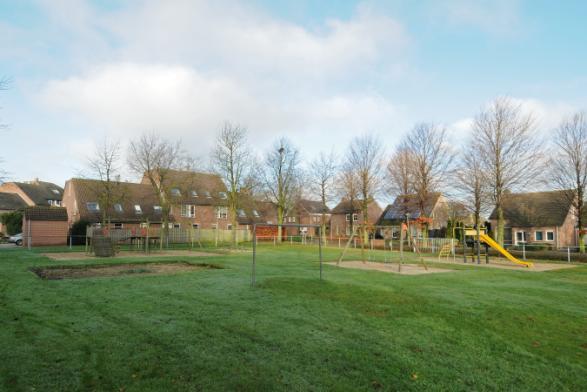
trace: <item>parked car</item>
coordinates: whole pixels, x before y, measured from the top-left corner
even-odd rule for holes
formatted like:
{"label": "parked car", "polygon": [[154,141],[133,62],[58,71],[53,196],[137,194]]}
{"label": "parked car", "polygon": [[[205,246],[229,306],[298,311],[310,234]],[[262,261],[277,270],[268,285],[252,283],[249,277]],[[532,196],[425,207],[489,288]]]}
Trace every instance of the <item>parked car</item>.
{"label": "parked car", "polygon": [[8,242],[16,244],[17,246],[21,246],[23,243],[23,235],[24,234],[20,233],[9,237]]}

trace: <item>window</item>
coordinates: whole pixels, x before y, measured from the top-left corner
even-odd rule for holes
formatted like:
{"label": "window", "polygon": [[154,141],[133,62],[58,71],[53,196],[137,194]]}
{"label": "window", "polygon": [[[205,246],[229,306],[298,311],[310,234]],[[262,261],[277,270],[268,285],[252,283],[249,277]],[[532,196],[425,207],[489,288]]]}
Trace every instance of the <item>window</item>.
{"label": "window", "polygon": [[193,225],[192,223],[192,228],[197,229],[199,228],[199,224],[195,223]]}
{"label": "window", "polygon": [[193,198],[197,198],[198,196],[197,192],[194,190],[192,190],[191,193],[191,195]]}
{"label": "window", "polygon": [[358,214],[354,213],[356,214],[353,214],[353,222],[357,222],[358,220]]}
{"label": "window", "polygon": [[260,216],[257,210],[252,210],[252,212],[253,216],[259,218],[257,217],[261,217]]}
{"label": "window", "polygon": [[350,221],[350,214],[346,214],[346,220],[347,222]]}
{"label": "window", "polygon": [[215,223],[214,223],[210,226],[212,226],[212,230],[213,228],[214,230],[217,229],[218,225]]}
{"label": "window", "polygon": [[227,230],[232,230],[232,224],[227,224]]}
{"label": "window", "polygon": [[525,233],[520,231],[516,232],[516,242],[525,242]]}
{"label": "window", "polygon": [[57,207],[61,206],[61,201],[59,200],[48,200],[48,204],[51,206],[57,206]]}
{"label": "window", "polygon": [[147,228],[149,227],[148,223],[140,223],[140,228]]}
{"label": "window", "polygon": [[117,213],[121,213],[123,212],[123,208],[121,204],[117,203],[118,204],[114,204],[114,209]]}
{"label": "window", "polygon": [[244,210],[240,209],[238,210],[237,211],[238,216],[242,218],[246,217],[246,214]]}
{"label": "window", "polygon": [[159,214],[163,213],[162,212],[162,207],[158,205],[154,205],[153,207],[154,213]]}
{"label": "window", "polygon": [[181,226],[181,224],[179,223],[174,223],[173,226],[173,228],[179,229]]}
{"label": "window", "polygon": [[286,217],[286,223],[295,223],[296,221],[296,217]]}
{"label": "window", "polygon": [[142,214],[142,210],[140,205],[139,204],[135,204],[134,207],[135,214]]}
{"label": "window", "polygon": [[114,225],[114,229],[121,229],[123,228],[123,224],[121,223],[115,223]]}
{"label": "window", "polygon": [[181,196],[181,193],[179,189],[177,188],[172,188],[171,191],[171,195],[174,196]]}
{"label": "window", "polygon": [[86,203],[87,208],[89,212],[99,212],[100,210],[99,204],[96,202],[90,202]]}
{"label": "window", "polygon": [[204,193],[206,197],[206,198],[210,198],[212,197],[209,191],[205,191]]}
{"label": "window", "polygon": [[181,205],[181,216],[184,217],[195,217],[195,205],[187,205],[183,204],[185,205]]}
{"label": "window", "polygon": [[217,210],[217,219],[227,219],[228,211],[227,207],[219,207]]}
{"label": "window", "polygon": [[227,193],[225,192],[219,192],[219,195],[221,199],[227,199]]}
{"label": "window", "polygon": [[546,240],[549,241],[554,241],[554,232],[552,231],[547,231],[546,234]]}
{"label": "window", "polygon": [[536,231],[535,234],[535,241],[543,241],[544,239],[544,232],[542,231]]}
{"label": "window", "polygon": [[56,189],[53,189],[51,190],[54,194],[59,195],[60,193],[60,191]]}

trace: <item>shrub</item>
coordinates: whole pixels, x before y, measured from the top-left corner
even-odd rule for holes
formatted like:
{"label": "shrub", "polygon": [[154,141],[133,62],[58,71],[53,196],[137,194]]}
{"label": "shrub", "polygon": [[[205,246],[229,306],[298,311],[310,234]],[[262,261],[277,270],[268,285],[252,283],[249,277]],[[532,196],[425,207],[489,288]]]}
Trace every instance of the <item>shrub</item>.
{"label": "shrub", "polygon": [[17,234],[22,232],[22,227],[23,215],[21,211],[16,211],[3,214],[0,217],[2,224],[6,226],[7,234],[12,235]]}
{"label": "shrub", "polygon": [[72,245],[81,245],[85,244],[86,229],[90,224],[90,222],[83,220],[79,220],[72,225],[70,229],[70,234],[72,237]]}

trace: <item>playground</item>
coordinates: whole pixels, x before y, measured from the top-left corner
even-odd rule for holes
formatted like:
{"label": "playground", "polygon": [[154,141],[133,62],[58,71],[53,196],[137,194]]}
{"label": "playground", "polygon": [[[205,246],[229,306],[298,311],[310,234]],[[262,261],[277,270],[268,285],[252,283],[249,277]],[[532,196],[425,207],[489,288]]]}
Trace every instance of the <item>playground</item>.
{"label": "playground", "polygon": [[[439,261],[437,255],[423,254],[428,270],[441,269],[443,273],[400,274],[335,266],[343,249],[332,246],[324,247],[321,281],[318,246],[260,241],[257,245],[256,285],[251,287],[252,249],[196,256],[189,250],[129,257],[122,252],[114,258],[50,259],[39,252],[22,249],[0,251],[0,340],[0,382],[6,390],[320,390],[414,390],[435,389],[584,390],[587,386],[587,266],[533,273],[516,265],[514,270]],[[400,253],[374,249],[365,263],[361,261],[361,248],[349,248],[339,265],[380,263],[384,268],[397,269]],[[419,254],[404,253],[403,270],[424,270]],[[55,280],[40,278],[35,270],[67,274]],[[174,271],[151,273],[155,265]],[[86,270],[94,276],[71,276]]]}

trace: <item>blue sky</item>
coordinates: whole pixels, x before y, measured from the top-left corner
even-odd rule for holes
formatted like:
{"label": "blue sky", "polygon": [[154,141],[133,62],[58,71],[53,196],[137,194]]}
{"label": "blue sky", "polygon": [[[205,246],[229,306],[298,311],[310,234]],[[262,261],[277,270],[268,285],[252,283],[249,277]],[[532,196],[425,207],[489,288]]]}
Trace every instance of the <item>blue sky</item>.
{"label": "blue sky", "polygon": [[155,131],[181,141],[186,149],[205,161],[218,127],[227,120],[248,126],[252,143],[261,155],[278,136],[288,136],[300,149],[306,161],[319,151],[333,148],[342,153],[354,135],[377,133],[389,151],[416,122],[433,121],[449,128],[455,148],[466,138],[472,117],[494,97],[508,95],[539,119],[539,132],[546,134],[567,114],[587,108],[587,28],[583,20],[587,7],[583,1],[516,1],[340,1],[334,2],[253,0],[249,2],[159,1],[0,1],[0,74],[12,78],[11,89],[0,94],[0,118],[10,126],[1,133],[1,156],[12,180],[25,180],[37,177],[63,184],[66,179],[79,174],[94,142],[107,137],[119,140],[123,148],[144,131]]}

